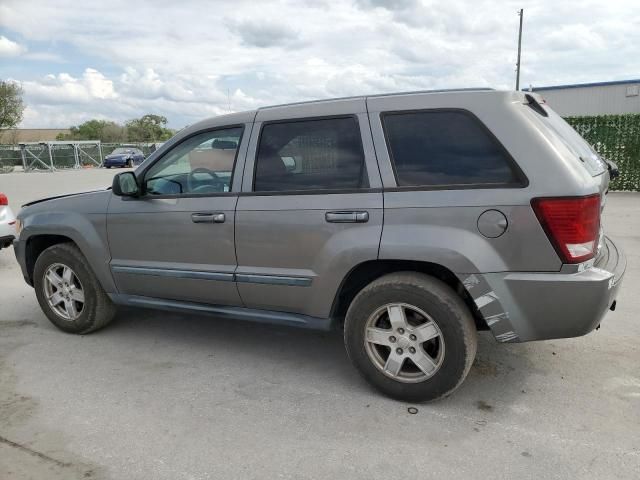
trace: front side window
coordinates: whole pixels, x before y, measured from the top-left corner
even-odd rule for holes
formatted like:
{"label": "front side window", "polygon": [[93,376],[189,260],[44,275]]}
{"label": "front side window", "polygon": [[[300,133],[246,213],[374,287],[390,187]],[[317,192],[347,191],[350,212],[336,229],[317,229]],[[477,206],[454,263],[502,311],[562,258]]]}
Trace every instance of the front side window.
{"label": "front side window", "polygon": [[211,194],[230,191],[234,165],[243,130],[242,126],[200,133],[187,139],[172,149],[147,171],[145,178],[146,194],[151,195]]}
{"label": "front side window", "polygon": [[279,191],[356,189],[369,187],[358,121],[355,117],[337,118],[286,122],[266,124],[262,129],[256,161],[254,184],[254,191],[262,192]]}
{"label": "front side window", "polygon": [[510,160],[504,150],[474,116],[462,111],[423,111],[415,112],[383,114],[383,124],[398,186],[423,186],[430,187],[479,185],[484,186],[519,186],[520,182]]}

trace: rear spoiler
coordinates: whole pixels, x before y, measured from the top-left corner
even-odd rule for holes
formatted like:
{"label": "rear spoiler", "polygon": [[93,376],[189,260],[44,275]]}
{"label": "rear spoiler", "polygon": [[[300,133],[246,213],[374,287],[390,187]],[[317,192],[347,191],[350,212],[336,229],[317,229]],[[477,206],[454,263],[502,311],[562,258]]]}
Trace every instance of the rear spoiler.
{"label": "rear spoiler", "polygon": [[530,93],[526,93],[525,96],[526,102],[524,103],[531,108],[537,113],[545,117],[549,116],[546,111],[542,106],[545,102],[543,98],[538,95],[534,95]]}

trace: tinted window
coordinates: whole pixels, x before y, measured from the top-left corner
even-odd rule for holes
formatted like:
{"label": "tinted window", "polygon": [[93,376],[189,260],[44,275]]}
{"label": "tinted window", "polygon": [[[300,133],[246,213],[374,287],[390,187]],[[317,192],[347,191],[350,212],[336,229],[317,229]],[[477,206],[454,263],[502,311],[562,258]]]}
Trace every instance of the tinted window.
{"label": "tinted window", "polygon": [[350,117],[267,124],[262,129],[258,151],[254,185],[254,191],[284,191],[330,189],[354,189],[369,187],[357,118]]}
{"label": "tinted window", "polygon": [[383,122],[396,175],[398,186],[429,186],[491,184],[516,184],[517,179],[506,155],[495,139],[487,132],[476,118],[464,112],[456,111],[426,111],[383,115]]}
{"label": "tinted window", "polygon": [[177,145],[152,166],[145,175],[146,192],[150,195],[209,194],[230,191],[234,164],[243,129],[238,127],[201,133],[189,138]]}
{"label": "tinted window", "polygon": [[590,145],[562,118],[554,111],[546,105],[539,105],[546,112],[546,116],[539,117],[549,133],[555,136],[562,141],[565,145],[582,163],[592,176],[598,175],[604,172],[606,165]]}

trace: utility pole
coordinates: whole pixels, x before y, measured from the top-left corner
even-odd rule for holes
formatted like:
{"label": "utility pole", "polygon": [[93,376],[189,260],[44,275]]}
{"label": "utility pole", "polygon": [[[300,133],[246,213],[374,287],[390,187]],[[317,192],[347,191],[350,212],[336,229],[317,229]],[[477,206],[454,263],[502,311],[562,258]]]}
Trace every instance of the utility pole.
{"label": "utility pole", "polygon": [[518,13],[519,17],[520,17],[519,22],[518,50],[517,56],[516,73],[516,84],[515,88],[517,92],[519,89],[520,78],[521,56],[521,46],[522,36],[523,18],[523,14],[524,10],[520,9]]}

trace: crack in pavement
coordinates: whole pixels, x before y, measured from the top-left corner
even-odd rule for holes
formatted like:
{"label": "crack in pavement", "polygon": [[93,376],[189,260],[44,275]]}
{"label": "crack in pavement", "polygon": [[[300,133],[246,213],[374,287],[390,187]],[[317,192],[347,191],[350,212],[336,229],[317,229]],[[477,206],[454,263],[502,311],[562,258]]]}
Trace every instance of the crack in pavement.
{"label": "crack in pavement", "polygon": [[38,457],[46,461],[51,462],[60,467],[71,467],[73,463],[67,462],[63,462],[47,455],[20,444],[12,441],[0,435],[0,442],[7,445],[20,450],[33,456]]}

